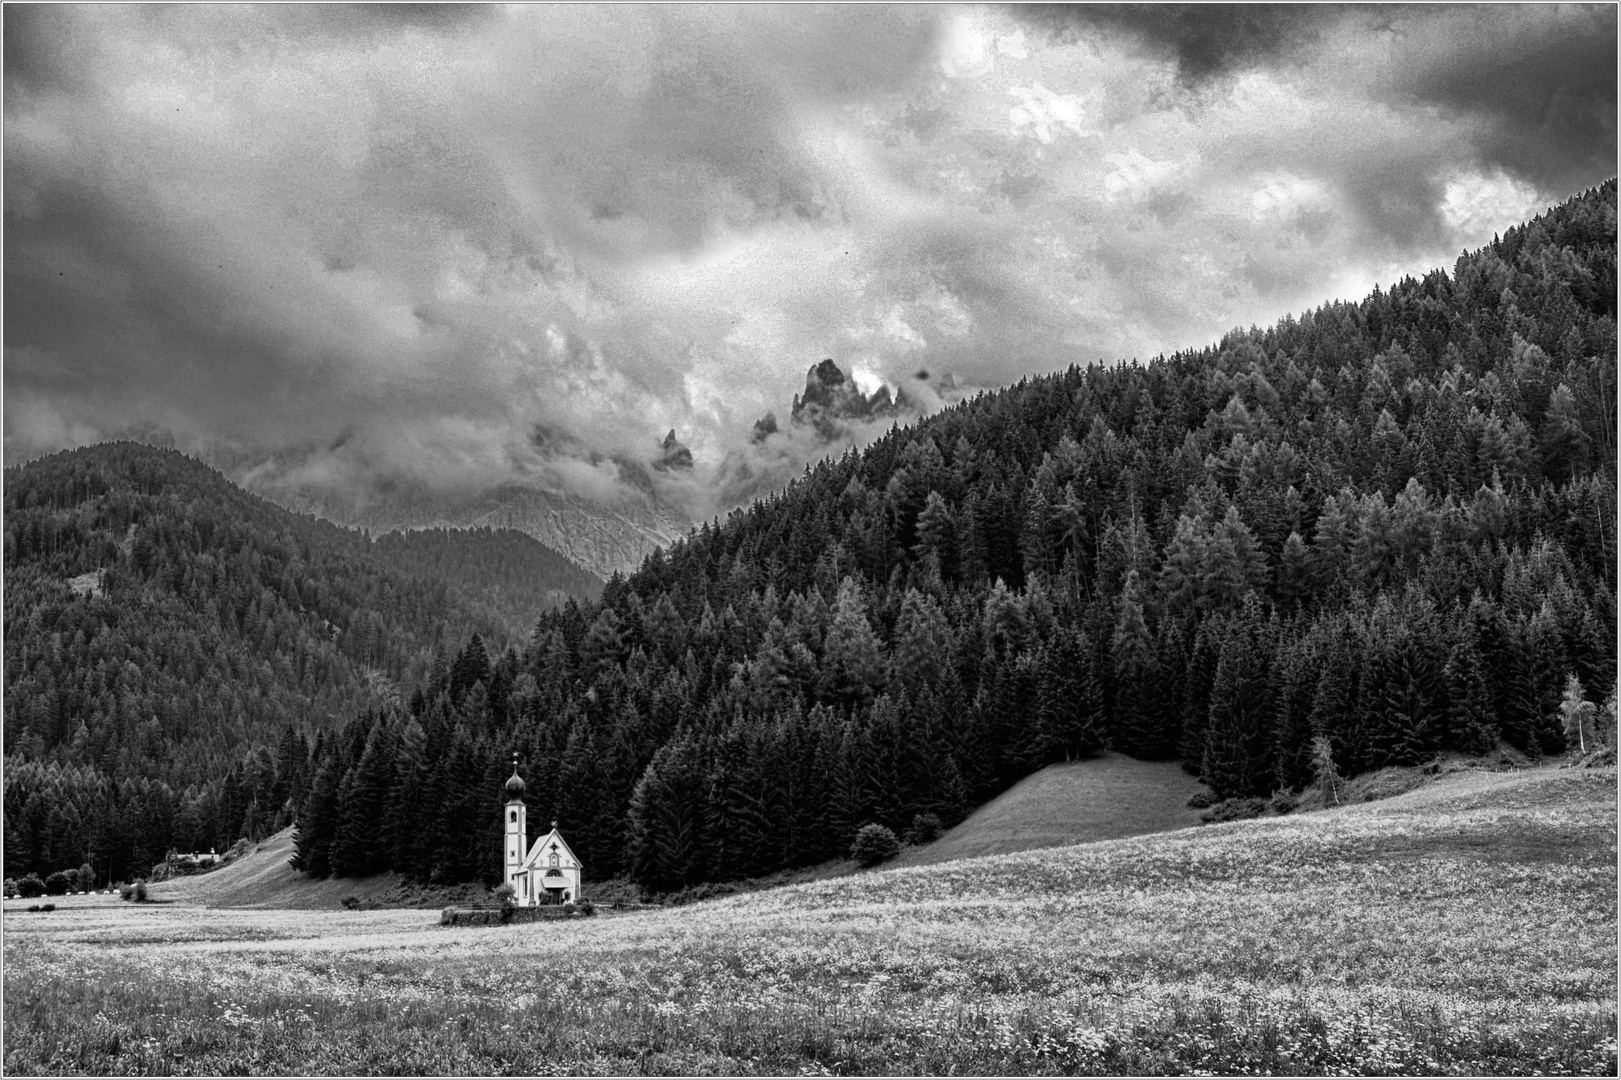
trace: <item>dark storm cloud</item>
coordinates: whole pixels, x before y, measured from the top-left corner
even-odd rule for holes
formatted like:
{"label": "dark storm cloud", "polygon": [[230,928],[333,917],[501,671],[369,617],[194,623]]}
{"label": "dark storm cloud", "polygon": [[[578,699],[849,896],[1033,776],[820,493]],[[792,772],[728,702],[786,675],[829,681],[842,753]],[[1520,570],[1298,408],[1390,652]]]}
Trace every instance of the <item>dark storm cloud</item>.
{"label": "dark storm cloud", "polygon": [[[1372,40],[1388,50],[1392,61],[1371,90],[1381,100],[1407,99],[1481,121],[1476,145],[1482,161],[1554,190],[1569,191],[1613,167],[1616,156],[1617,8],[1614,4],[1560,5],[1394,5],[1076,4],[1019,6],[1012,9],[1022,22],[1058,41],[1099,35],[1120,35],[1174,64],[1181,82],[1195,88],[1236,72],[1300,62],[1314,52],[1331,55],[1335,46],[1351,39]],[[1384,217],[1396,228],[1426,216],[1413,205],[1421,193],[1409,190]],[[1341,73],[1350,81],[1359,78],[1354,63]]]}
{"label": "dark storm cloud", "polygon": [[1483,160],[1554,191],[1571,191],[1614,169],[1617,150],[1617,6],[1605,4],[1563,7],[1539,12],[1520,7],[1447,9],[1444,14],[1419,12],[1390,21],[1398,60],[1392,81],[1394,88],[1420,101],[1484,122],[1478,145]]}
{"label": "dark storm cloud", "polygon": [[80,90],[90,85],[90,75],[82,63],[94,37],[82,30],[68,7],[44,4],[6,4],[0,12],[0,30],[3,34],[4,80],[8,97],[32,90]]}
{"label": "dark storm cloud", "polygon": [[1324,29],[1344,19],[1344,9],[1331,5],[1151,4],[1102,4],[1021,5],[1012,9],[1018,18],[1034,29],[1065,42],[1100,33],[1127,36],[1151,52],[1174,61],[1182,81],[1198,85],[1236,70],[1274,63],[1317,41]]}
{"label": "dark storm cloud", "polygon": [[[1585,9],[1124,8],[1012,15],[1001,8],[613,6],[609,7],[149,6],[5,8],[5,449],[9,458],[137,429],[267,462],[282,481],[340,486],[373,477],[460,486],[516,478],[604,500],[625,488],[623,462],[641,462],[656,489],[708,516],[722,482],[739,491],[795,475],[817,440],[748,441],[755,419],[785,411],[809,364],[830,356],[864,388],[912,386],[918,368],[988,387],[1076,362],[1154,355],[1435,265],[1612,168],[1614,91],[1595,73],[1614,58],[1614,16]],[[694,467],[654,470],[672,428]]]}

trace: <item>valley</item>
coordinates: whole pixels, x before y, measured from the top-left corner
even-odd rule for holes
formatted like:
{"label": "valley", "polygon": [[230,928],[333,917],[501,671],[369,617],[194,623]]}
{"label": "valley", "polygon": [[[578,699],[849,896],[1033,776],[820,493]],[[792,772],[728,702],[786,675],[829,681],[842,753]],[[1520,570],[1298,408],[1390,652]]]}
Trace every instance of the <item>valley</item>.
{"label": "valley", "polygon": [[5,4],[4,471],[0,492],[1,1075],[1617,1075],[1618,509],[1617,6],[1600,4],[545,5]]}
{"label": "valley", "polygon": [[1389,800],[1306,814],[848,876],[679,908],[513,927],[439,928],[434,911],[322,912],[123,905],[113,897],[69,898],[48,914],[6,901],[5,1066],[7,1073],[624,1074],[1159,1073],[1613,1075],[1616,1067],[1615,770],[1546,767],[1506,772],[1456,771]]}

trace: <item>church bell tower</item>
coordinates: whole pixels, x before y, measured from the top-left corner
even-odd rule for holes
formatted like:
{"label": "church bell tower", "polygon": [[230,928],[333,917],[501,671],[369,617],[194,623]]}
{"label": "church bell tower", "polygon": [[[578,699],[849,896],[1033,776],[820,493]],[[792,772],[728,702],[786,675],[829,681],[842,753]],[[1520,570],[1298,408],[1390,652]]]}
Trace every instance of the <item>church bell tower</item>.
{"label": "church bell tower", "polygon": [[504,882],[513,886],[518,892],[519,902],[527,900],[525,882],[518,880],[527,851],[526,820],[526,809],[523,798],[526,785],[517,773],[517,757],[514,753],[514,773],[505,784],[506,802],[503,810],[505,835],[504,842]]}

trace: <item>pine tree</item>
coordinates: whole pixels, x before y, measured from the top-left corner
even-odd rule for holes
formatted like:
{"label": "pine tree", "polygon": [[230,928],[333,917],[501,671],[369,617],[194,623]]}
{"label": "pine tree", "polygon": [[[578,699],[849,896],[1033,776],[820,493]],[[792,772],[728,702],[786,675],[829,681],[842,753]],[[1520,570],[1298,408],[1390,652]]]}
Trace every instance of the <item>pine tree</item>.
{"label": "pine tree", "polygon": [[1486,753],[1497,743],[1498,735],[1493,698],[1482,660],[1471,629],[1466,626],[1465,634],[1449,648],[1444,674],[1447,702],[1448,742],[1459,750],[1474,754]]}
{"label": "pine tree", "polygon": [[1117,748],[1138,757],[1160,757],[1168,751],[1166,735],[1159,723],[1160,713],[1156,707],[1157,678],[1155,649],[1144,616],[1142,598],[1143,592],[1136,569],[1128,570],[1118,603],[1118,614],[1111,643],[1115,693],[1115,706],[1111,732],[1112,741]]}
{"label": "pine tree", "polygon": [[627,854],[630,871],[646,887],[655,891],[670,891],[704,880],[706,868],[703,863],[704,824],[707,814],[707,776],[691,733],[677,736],[658,751],[637,784],[630,801]]}
{"label": "pine tree", "polygon": [[866,601],[860,584],[852,577],[846,576],[840,584],[832,620],[823,647],[824,691],[830,699],[850,706],[868,701],[884,679],[884,651],[868,619]]}
{"label": "pine tree", "polygon": [[1273,781],[1272,736],[1276,705],[1269,678],[1270,649],[1257,605],[1249,602],[1222,639],[1214,684],[1210,692],[1208,725],[1205,730],[1201,777],[1223,798],[1267,794]]}
{"label": "pine tree", "polygon": [[389,864],[384,832],[389,792],[394,782],[392,740],[383,719],[375,723],[359,761],[347,774],[341,786],[337,808],[338,825],[332,840],[330,860],[333,876],[365,876],[385,870]]}
{"label": "pine tree", "polygon": [[338,803],[342,774],[336,762],[328,761],[317,770],[309,794],[300,810],[294,841],[295,853],[290,865],[312,877],[323,878],[332,874],[331,849],[338,826]]}
{"label": "pine tree", "polygon": [[1102,746],[1106,722],[1101,691],[1093,670],[1092,648],[1079,630],[1061,627],[1043,651],[1041,676],[1038,680],[1038,715],[1040,724],[1065,761],[1095,754]]}

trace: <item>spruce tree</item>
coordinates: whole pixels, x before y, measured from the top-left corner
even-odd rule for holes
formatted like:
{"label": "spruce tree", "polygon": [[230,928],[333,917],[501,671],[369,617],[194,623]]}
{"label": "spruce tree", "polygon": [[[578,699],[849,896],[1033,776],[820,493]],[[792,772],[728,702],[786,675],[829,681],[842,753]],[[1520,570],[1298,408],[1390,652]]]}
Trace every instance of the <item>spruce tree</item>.
{"label": "spruce tree", "polygon": [[1272,737],[1276,705],[1269,677],[1270,650],[1258,608],[1251,599],[1222,638],[1214,683],[1210,692],[1208,724],[1204,732],[1201,778],[1223,798],[1267,794],[1271,789],[1274,774]]}
{"label": "spruce tree", "polygon": [[316,878],[324,878],[332,874],[331,847],[338,828],[339,793],[342,780],[341,769],[335,761],[328,761],[319,767],[312,782],[310,791],[300,812],[294,839],[295,854],[290,863],[294,868]]}
{"label": "spruce tree", "polygon": [[1445,667],[1447,738],[1451,745],[1467,753],[1485,754],[1496,744],[1498,737],[1494,703],[1485,670],[1471,627],[1466,625],[1463,635],[1450,647]]}

